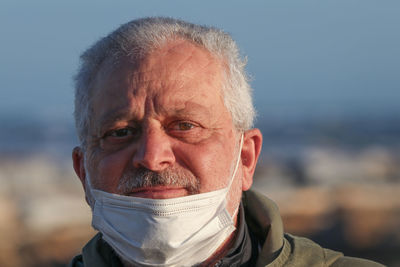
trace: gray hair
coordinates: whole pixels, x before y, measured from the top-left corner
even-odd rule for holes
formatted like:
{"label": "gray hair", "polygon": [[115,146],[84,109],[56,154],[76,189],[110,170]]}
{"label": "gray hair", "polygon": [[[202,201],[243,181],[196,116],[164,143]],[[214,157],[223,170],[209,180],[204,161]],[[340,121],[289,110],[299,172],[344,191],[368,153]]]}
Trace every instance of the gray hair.
{"label": "gray hair", "polygon": [[252,103],[251,90],[245,70],[246,60],[240,56],[239,50],[230,35],[216,28],[197,25],[171,18],[159,17],[150,17],[134,20],[124,24],[107,36],[98,41],[81,55],[81,64],[75,79],[75,107],[74,116],[79,139],[83,148],[86,146],[86,140],[88,133],[92,111],[90,102],[93,88],[92,83],[104,62],[117,62],[119,58],[127,57],[134,62],[139,62],[147,54],[160,47],[168,41],[177,39],[186,40],[204,48],[221,61],[225,67],[224,73],[225,81],[222,86],[222,92],[225,106],[231,114],[235,129],[242,131],[252,128],[255,115],[255,111]]}

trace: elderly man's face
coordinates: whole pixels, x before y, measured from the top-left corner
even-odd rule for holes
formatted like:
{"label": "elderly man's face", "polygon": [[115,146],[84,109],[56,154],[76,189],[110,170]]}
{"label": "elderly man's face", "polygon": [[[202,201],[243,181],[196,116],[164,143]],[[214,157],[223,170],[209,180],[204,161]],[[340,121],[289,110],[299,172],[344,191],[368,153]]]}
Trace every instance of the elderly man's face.
{"label": "elderly man's face", "polygon": [[[227,186],[238,156],[241,155],[239,168],[231,189],[228,209],[232,214],[240,200],[240,192],[250,187],[255,164],[261,144],[261,136],[258,131],[250,131],[245,134],[243,151],[239,152],[240,133],[235,130],[230,114],[224,105],[221,89],[223,80],[221,63],[204,50],[184,41],[175,41],[151,53],[136,67],[124,59],[116,66],[105,65],[96,77],[92,99],[93,115],[90,126],[86,156],[78,148],[74,152],[75,169],[85,186],[84,181],[89,174],[94,187],[109,192],[147,198],[171,198],[212,191]],[[85,156],[86,170],[82,165]]]}

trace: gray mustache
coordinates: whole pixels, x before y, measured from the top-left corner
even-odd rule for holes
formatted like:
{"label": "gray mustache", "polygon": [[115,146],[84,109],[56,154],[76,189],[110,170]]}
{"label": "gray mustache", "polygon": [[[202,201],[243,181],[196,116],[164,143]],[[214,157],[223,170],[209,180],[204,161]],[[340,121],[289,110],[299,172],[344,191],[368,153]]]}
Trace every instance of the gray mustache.
{"label": "gray mustache", "polygon": [[119,194],[125,195],[131,192],[136,189],[147,187],[162,186],[173,186],[182,187],[188,190],[189,193],[199,193],[199,181],[191,172],[179,169],[173,168],[169,168],[164,170],[160,172],[156,172],[149,170],[145,168],[136,168],[138,169],[133,169],[123,175],[120,180],[119,184],[117,188]]}

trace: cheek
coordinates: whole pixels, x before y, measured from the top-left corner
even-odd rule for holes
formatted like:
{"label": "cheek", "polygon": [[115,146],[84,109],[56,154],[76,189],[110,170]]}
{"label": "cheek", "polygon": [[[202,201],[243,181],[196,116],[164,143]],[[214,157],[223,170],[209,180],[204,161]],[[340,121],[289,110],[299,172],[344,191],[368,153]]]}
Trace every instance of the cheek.
{"label": "cheek", "polygon": [[127,151],[120,151],[100,157],[97,162],[97,168],[93,171],[96,173],[96,177],[94,177],[95,183],[99,189],[112,193],[116,193],[116,191],[119,181],[127,167],[130,162],[131,157]]}
{"label": "cheek", "polygon": [[175,153],[178,163],[192,172],[199,179],[201,187],[200,192],[208,192],[225,187],[230,177],[234,153],[232,149],[224,143],[218,143],[209,144],[202,146],[196,145],[188,147],[177,149]]}

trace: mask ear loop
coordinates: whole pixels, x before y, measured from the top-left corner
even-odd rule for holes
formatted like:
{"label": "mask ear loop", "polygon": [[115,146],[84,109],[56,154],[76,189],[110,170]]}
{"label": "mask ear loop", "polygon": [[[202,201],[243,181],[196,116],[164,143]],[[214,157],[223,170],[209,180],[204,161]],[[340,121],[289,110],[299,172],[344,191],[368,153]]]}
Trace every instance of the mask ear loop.
{"label": "mask ear loop", "polygon": [[239,164],[241,156],[241,152],[243,144],[243,132],[241,135],[239,150],[238,156],[236,162],[234,171],[232,175],[229,183],[227,188],[228,190],[229,191],[232,184],[235,176],[238,169]]}
{"label": "mask ear loop", "polygon": [[[241,136],[239,149],[238,156],[236,162],[235,168],[226,191],[228,193],[235,177],[236,173],[238,169],[239,164],[241,156],[241,152],[243,144],[244,135],[242,132]],[[232,219],[236,217],[238,213],[239,209],[239,207],[237,207],[237,208],[231,217]]]}

